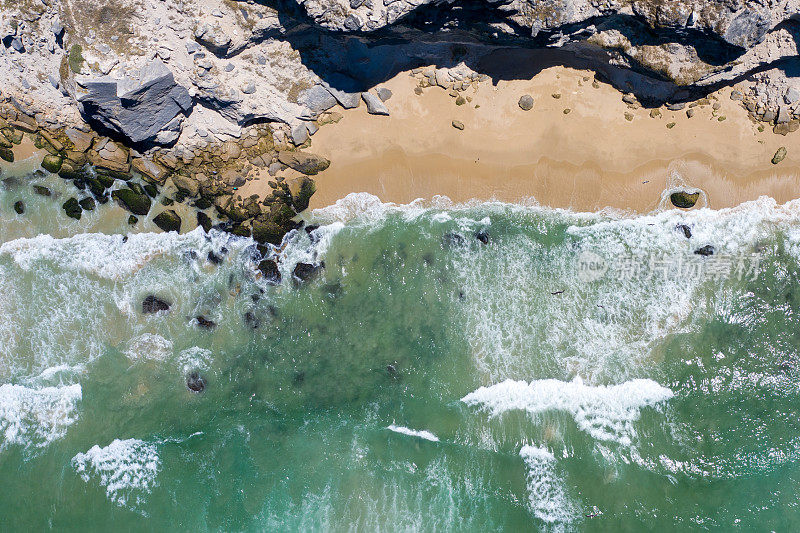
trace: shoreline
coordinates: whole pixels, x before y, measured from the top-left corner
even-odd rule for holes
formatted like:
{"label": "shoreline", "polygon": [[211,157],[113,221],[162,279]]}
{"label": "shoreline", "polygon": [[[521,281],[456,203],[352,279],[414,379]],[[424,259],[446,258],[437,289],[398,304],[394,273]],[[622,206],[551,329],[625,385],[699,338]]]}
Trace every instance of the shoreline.
{"label": "shoreline", "polygon": [[[403,204],[440,195],[460,204],[472,200],[533,201],[545,206],[591,212],[609,208],[645,213],[663,206],[664,192],[680,187],[700,188],[712,208],[731,207],[767,194],[781,204],[800,196],[800,166],[793,135],[781,136],[751,119],[740,102],[730,99],[731,87],[710,95],[708,104],[671,111],[663,106],[656,111],[623,102],[620,91],[594,80],[592,72],[565,67],[550,67],[530,80],[500,81],[496,86],[485,82],[460,93],[471,100],[460,105],[443,88],[431,87],[416,95],[417,79],[405,71],[382,85],[394,93],[386,103],[391,116],[368,115],[364,105],[352,110],[337,109],[343,119],[320,129],[313,138],[311,150],[331,160],[331,166],[316,178],[317,192],[311,197],[310,210],[326,206],[352,192],[368,192],[383,201]],[[517,101],[524,93],[534,97],[533,110],[523,112]],[[770,162],[779,147],[788,147],[788,156],[777,166]],[[453,128],[452,120],[462,121],[464,130]]]}

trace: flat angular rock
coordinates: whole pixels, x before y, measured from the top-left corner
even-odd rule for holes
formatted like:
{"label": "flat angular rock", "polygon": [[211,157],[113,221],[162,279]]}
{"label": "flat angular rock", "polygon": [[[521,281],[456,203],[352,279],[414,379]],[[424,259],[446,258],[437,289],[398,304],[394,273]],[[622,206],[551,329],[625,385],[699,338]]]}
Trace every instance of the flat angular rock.
{"label": "flat angular rock", "polygon": [[187,89],[176,82],[172,73],[160,60],[156,59],[144,66],[138,73],[138,78],[129,77],[118,79],[108,77],[94,78],[84,78],[77,81],[86,92],[77,99],[83,106],[83,112],[88,120],[116,132],[135,144],[145,143],[168,144],[176,140],[180,132],[180,124],[184,115],[194,105]]}
{"label": "flat angular rock", "polygon": [[375,115],[389,116],[389,110],[381,100],[374,94],[368,92],[364,92],[361,96],[367,107],[368,113]]}
{"label": "flat angular rock", "polygon": [[321,85],[315,85],[301,94],[298,99],[298,103],[307,107],[317,114],[327,110],[333,107],[337,104],[337,100],[326,88]]}

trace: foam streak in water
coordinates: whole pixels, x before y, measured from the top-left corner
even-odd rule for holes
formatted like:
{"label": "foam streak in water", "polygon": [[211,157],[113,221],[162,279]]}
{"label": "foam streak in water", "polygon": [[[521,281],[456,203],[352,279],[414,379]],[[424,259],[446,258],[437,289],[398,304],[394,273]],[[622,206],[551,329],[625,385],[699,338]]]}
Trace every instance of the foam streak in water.
{"label": "foam streak in water", "polygon": [[396,433],[417,437],[434,442],[438,442],[439,441],[438,437],[434,434],[426,430],[415,430],[402,426],[398,426],[393,424],[388,426],[387,425],[387,429]]}

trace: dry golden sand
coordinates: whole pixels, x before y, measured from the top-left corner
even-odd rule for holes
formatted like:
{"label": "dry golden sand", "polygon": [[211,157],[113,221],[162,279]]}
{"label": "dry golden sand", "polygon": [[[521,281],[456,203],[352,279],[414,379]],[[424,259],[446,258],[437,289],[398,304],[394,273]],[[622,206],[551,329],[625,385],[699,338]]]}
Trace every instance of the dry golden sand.
{"label": "dry golden sand", "polygon": [[[767,194],[781,203],[800,196],[800,134],[777,136],[768,128],[760,133],[740,104],[729,99],[731,88],[714,95],[722,108],[714,112],[711,105],[696,108],[695,117],[688,118],[685,110],[672,112],[661,107],[661,118],[651,118],[649,109],[630,110],[617,90],[603,83],[594,88],[591,72],[552,66],[529,80],[485,82],[460,94],[470,97],[472,101],[458,107],[447,91],[437,87],[426,88],[421,96],[414,93],[417,80],[403,72],[383,85],[394,92],[387,104],[391,117],[368,115],[363,104],[357,109],[342,111],[344,118],[337,124],[323,126],[313,138],[310,150],[330,158],[331,167],[316,178],[317,192],[312,199],[311,208],[328,205],[352,192],[368,192],[387,202],[407,203],[415,199],[444,195],[457,202],[479,199],[522,201],[533,199],[544,205],[590,212],[608,207],[647,212],[657,208],[666,189],[676,184],[676,175],[687,185],[705,190],[709,206],[722,209]],[[524,93],[534,96],[533,110],[521,111],[517,102]],[[770,163],[779,146],[788,147],[788,157],[777,166]],[[465,123],[462,132],[451,126],[454,119]],[[626,120],[625,113],[633,113],[633,121]]]}

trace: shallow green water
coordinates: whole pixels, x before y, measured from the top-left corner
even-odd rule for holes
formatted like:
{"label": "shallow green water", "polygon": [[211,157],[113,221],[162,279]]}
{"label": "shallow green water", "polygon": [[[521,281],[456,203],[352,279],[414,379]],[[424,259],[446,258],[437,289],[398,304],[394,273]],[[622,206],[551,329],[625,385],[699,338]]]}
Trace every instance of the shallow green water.
{"label": "shallow green water", "polygon": [[[75,223],[48,216],[55,200],[35,197],[24,189],[0,194],[0,529],[297,530],[510,530],[796,530],[800,525],[798,502],[800,435],[799,321],[800,204],[779,207],[764,199],[730,211],[666,212],[647,217],[578,214],[506,204],[386,206],[360,194],[312,216],[323,228],[294,235],[280,257],[284,283],[271,287],[255,275],[252,243],[218,234],[121,234],[129,229],[100,213]],[[325,261],[324,275],[308,284],[292,283],[290,273],[297,261]],[[143,316],[140,302],[151,293],[172,302],[170,312]],[[195,370],[207,380],[206,390],[199,395],[186,389],[186,376]],[[200,314],[218,323],[213,331],[200,330],[191,318]],[[712,276],[708,271],[722,260],[732,261],[728,275]],[[10,207],[22,196],[30,213],[16,217]],[[585,258],[603,259],[600,271],[582,269]],[[709,243],[717,255],[705,259],[692,252]],[[207,261],[209,251],[224,257],[219,266]],[[691,240],[675,227],[680,223],[691,226]]]}

